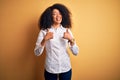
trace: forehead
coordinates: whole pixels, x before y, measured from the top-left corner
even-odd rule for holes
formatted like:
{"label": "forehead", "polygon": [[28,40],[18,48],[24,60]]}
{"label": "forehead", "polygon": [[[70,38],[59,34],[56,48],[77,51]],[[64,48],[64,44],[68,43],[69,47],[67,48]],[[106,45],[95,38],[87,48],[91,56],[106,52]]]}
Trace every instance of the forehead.
{"label": "forehead", "polygon": [[53,9],[53,11],[51,12],[55,13],[59,13],[61,12],[57,9]]}

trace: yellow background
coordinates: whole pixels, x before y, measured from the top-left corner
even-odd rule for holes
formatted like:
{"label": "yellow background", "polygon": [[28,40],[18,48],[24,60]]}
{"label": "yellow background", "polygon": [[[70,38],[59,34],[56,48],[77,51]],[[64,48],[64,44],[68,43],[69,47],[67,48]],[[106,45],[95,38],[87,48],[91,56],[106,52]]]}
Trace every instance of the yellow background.
{"label": "yellow background", "polygon": [[80,49],[79,55],[78,56],[74,56],[70,53],[71,60],[73,73],[72,78],[72,80],[120,80],[120,26],[120,0],[0,0],[0,80],[44,80],[43,74],[44,68],[44,62],[45,54],[41,55],[43,56],[36,57],[33,52],[38,34],[39,30],[38,25],[38,20],[42,12],[49,6],[50,6],[55,3],[62,3],[68,7],[72,13],[72,22],[73,26],[72,31],[76,40],[77,43]]}

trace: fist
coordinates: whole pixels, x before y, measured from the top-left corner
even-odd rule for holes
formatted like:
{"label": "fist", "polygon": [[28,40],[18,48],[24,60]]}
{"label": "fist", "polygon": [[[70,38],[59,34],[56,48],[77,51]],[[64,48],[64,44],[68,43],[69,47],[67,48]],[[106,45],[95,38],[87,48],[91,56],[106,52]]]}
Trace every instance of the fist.
{"label": "fist", "polygon": [[46,40],[53,39],[53,32],[49,32],[49,29],[47,29],[47,32],[44,38]]}
{"label": "fist", "polygon": [[64,35],[63,38],[69,40],[73,39],[72,38],[72,37],[69,32],[67,28],[65,33],[64,31]]}

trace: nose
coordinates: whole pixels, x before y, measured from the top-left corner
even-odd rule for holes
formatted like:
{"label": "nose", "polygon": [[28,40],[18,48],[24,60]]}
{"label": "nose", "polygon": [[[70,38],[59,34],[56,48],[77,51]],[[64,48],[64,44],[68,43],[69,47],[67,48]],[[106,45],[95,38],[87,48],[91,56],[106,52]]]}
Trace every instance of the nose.
{"label": "nose", "polygon": [[61,15],[59,14],[57,14],[57,17],[61,17]]}

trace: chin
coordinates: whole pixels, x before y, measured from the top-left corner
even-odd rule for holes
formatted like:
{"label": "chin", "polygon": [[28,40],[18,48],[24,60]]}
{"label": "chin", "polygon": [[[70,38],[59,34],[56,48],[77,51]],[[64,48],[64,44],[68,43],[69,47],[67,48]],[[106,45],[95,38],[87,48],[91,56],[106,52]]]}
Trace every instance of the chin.
{"label": "chin", "polygon": [[61,24],[61,20],[60,22],[56,22],[54,23]]}

